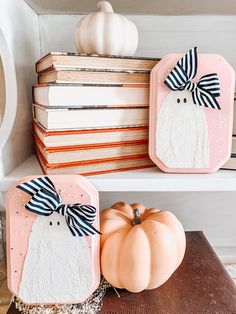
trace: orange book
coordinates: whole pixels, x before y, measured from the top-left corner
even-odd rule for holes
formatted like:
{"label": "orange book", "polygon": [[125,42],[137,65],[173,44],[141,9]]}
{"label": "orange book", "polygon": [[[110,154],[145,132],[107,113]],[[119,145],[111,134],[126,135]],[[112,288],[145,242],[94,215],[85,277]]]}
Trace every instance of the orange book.
{"label": "orange book", "polygon": [[155,167],[154,163],[149,158],[148,154],[139,155],[135,156],[128,156],[117,158],[104,159],[81,162],[68,163],[60,164],[48,164],[36,146],[36,151],[39,162],[42,169],[45,174],[80,174],[85,176],[103,174],[115,172],[134,170]]}
{"label": "orange book", "polygon": [[80,145],[95,145],[105,143],[112,143],[133,141],[137,141],[148,140],[148,126],[133,127],[123,128],[116,128],[94,129],[76,130],[54,131],[49,131],[40,126],[39,124],[34,121],[33,124],[35,133],[45,147],[52,148],[67,146],[71,146],[72,147]]}
{"label": "orange book", "polygon": [[95,145],[90,145],[70,146],[66,146],[53,148],[49,148],[45,147],[36,134],[35,136],[35,144],[40,152],[43,156],[47,163],[52,164],[59,164],[79,162],[83,161],[98,160],[102,159],[109,160],[114,158],[118,158],[126,156],[134,156],[139,155],[148,154],[148,140],[136,141],[132,141],[117,143],[103,143]]}

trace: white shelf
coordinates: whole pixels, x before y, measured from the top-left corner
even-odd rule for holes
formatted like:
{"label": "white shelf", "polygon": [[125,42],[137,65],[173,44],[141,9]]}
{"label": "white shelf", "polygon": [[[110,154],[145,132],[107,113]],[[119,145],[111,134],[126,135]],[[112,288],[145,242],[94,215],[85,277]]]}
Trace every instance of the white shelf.
{"label": "white shelf", "polygon": [[[236,171],[225,170],[221,170],[213,174],[168,174],[162,172],[156,168],[149,168],[151,169],[140,170],[93,176],[87,177],[91,182],[96,187],[98,191],[110,192],[127,191],[148,192],[167,191],[172,192],[177,191],[236,191]],[[0,180],[0,191],[5,192],[21,178],[30,175],[41,175],[42,172],[35,156],[33,156],[16,168],[4,178]]]}
{"label": "white shelf", "polygon": [[[116,0],[111,0],[115,12],[125,14],[146,14],[169,15],[201,15],[213,14],[222,15],[222,14],[231,15],[235,14],[236,10],[235,2],[231,0],[217,1],[212,2],[212,0],[205,0],[203,5],[200,1],[191,1],[181,0],[177,1],[171,0],[160,0],[158,1],[154,0],[138,1],[128,0],[124,1]],[[39,14],[86,14],[90,12],[96,11],[96,1],[92,0],[52,0],[48,1],[42,0],[24,0],[33,10]]]}

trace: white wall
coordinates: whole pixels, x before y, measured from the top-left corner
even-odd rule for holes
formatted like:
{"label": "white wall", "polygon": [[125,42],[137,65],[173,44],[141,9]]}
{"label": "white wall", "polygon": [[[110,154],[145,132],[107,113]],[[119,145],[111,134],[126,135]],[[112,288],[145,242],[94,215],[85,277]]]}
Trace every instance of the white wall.
{"label": "white wall", "polygon": [[[203,53],[217,53],[221,54],[236,68],[236,16],[142,16],[128,16],[137,26],[139,33],[139,47],[136,55],[140,56],[161,57],[168,53],[175,52],[183,52],[195,46],[199,46],[199,51]],[[40,15],[39,19],[41,42],[41,55],[45,54],[49,51],[75,51],[74,40],[74,32],[77,21],[82,17],[78,15]]]}
{"label": "white wall", "polygon": [[4,75],[2,62],[1,55],[0,56],[0,127],[2,122],[5,109],[5,103],[6,99],[5,94],[5,80]]}
{"label": "white wall", "polygon": [[[39,39],[38,16],[23,0],[0,0],[0,31],[1,35],[0,46],[0,54],[2,49],[7,52],[3,60],[5,73],[8,77],[6,84],[7,94],[6,96],[8,103],[5,109],[5,115],[0,130],[0,177],[4,175],[32,154],[32,137],[31,133],[32,123],[32,115],[31,111],[32,97],[32,84],[37,81],[34,71],[34,64],[39,56]],[[15,75],[17,80],[15,83]]]}
{"label": "white wall", "polygon": [[[136,55],[142,56],[161,57],[170,52],[184,52],[188,49],[194,46],[198,46],[201,53],[218,53],[224,55],[236,70],[236,16],[128,16],[134,21],[138,28],[139,32],[139,47]],[[187,230],[203,230],[211,243],[215,247],[231,247],[230,251],[231,257],[223,256],[225,260],[236,260],[236,193],[191,193],[100,193],[100,198],[101,208],[108,207],[116,201],[123,200],[129,202],[141,202],[150,207],[156,206],[160,208],[168,209],[177,215],[184,225]],[[62,15],[40,15],[39,19],[41,46],[41,56],[50,51],[75,51],[74,40],[74,30],[77,22],[82,17],[73,15],[68,16]],[[221,253],[225,253],[224,249]]]}
{"label": "white wall", "polygon": [[[199,15],[210,14],[208,15],[218,14],[227,15],[236,14],[236,2],[233,0],[214,0],[214,5],[212,4],[212,0],[197,1],[181,0],[147,0],[143,1],[139,0],[138,1],[130,0],[110,0],[109,2],[111,3],[115,12],[122,14],[138,15],[142,14],[165,15]],[[78,12],[83,12],[80,14],[87,14],[88,12],[92,12],[96,10],[96,2],[98,1],[92,0],[24,0],[40,14],[78,14]]]}
{"label": "white wall", "polygon": [[100,193],[100,202],[101,208],[108,208],[114,203],[120,201],[125,201],[129,203],[133,203],[140,202],[149,208],[154,207],[171,211],[179,218],[186,230],[203,230],[211,244],[216,247],[236,247],[236,211],[235,207],[236,201],[236,193],[226,192],[166,192],[160,192],[156,193],[152,192],[144,193],[146,192],[120,193],[104,193]]}

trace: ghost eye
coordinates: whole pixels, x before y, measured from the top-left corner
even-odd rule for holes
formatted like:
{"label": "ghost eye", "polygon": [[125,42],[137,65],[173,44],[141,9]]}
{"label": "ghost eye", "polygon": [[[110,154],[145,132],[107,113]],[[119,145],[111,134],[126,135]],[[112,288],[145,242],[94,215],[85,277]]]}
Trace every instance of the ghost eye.
{"label": "ghost eye", "polygon": [[52,221],[51,220],[49,224],[52,225]]}
{"label": "ghost eye", "polygon": [[180,103],[180,99],[178,97],[177,102],[178,103]]}
{"label": "ghost eye", "polygon": [[57,225],[60,225],[60,223],[61,222],[57,221]]}
{"label": "ghost eye", "polygon": [[183,103],[187,103],[187,99],[185,97],[183,101],[185,102]]}

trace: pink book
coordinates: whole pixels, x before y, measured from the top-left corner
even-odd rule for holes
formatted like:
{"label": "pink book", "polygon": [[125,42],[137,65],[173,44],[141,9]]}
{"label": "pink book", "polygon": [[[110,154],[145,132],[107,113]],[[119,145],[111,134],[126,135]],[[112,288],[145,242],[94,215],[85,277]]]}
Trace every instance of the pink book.
{"label": "pink book", "polygon": [[8,265],[8,286],[12,293],[25,303],[30,304],[47,304],[80,303],[86,300],[98,286],[100,281],[99,226],[99,209],[98,194],[96,190],[84,177],[76,175],[59,175],[56,176],[26,177],[8,192],[7,199],[7,243]]}
{"label": "pink book", "polygon": [[153,69],[151,73],[150,104],[150,112],[149,153],[150,157],[157,166],[165,172],[188,173],[209,173],[217,171],[229,159],[231,152],[235,75],[233,68],[222,56],[214,54],[198,54],[197,48],[193,48],[186,55],[178,54],[170,54],[163,58]]}

